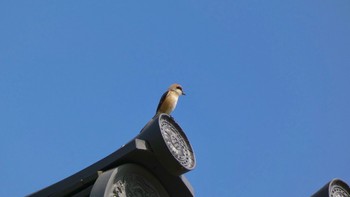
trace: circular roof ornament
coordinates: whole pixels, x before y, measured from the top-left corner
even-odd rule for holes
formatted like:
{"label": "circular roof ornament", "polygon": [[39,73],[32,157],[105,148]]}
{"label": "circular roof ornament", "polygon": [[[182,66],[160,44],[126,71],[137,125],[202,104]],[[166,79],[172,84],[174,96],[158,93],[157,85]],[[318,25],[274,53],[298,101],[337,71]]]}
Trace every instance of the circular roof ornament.
{"label": "circular roof ornament", "polygon": [[137,196],[160,197],[169,197],[168,193],[159,180],[151,173],[146,169],[141,166],[135,164],[127,163],[102,173],[98,178],[94,184],[89,197],[122,197]]}
{"label": "circular roof ornament", "polygon": [[195,165],[195,160],[194,153],[190,144],[187,138],[184,133],[181,129],[169,116],[164,116],[164,115],[160,117],[160,121],[159,121],[161,133],[166,144],[168,148],[171,153],[183,167],[189,169],[193,169]]}
{"label": "circular roof ornament", "polygon": [[310,197],[326,197],[324,196],[331,197],[350,197],[350,189],[348,185],[343,181],[339,179],[333,179],[333,180],[329,182],[318,191]]}
{"label": "circular roof ornament", "polygon": [[168,114],[163,113],[155,117],[143,128],[141,132],[136,138],[142,139],[147,141],[150,146],[152,151],[158,160],[167,171],[174,175],[178,176],[183,174],[189,171],[194,169],[196,164],[195,155],[191,145],[183,130],[181,128]]}
{"label": "circular roof ornament", "polygon": [[330,197],[350,197],[349,190],[349,185],[348,187],[345,183],[338,179],[334,179],[330,184],[329,191]]}

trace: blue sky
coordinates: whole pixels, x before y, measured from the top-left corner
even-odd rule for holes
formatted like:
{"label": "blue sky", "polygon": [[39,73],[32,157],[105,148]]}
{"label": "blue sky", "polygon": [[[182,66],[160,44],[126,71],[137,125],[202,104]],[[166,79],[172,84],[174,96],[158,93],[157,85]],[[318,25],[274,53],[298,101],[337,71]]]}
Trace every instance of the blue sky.
{"label": "blue sky", "polygon": [[187,95],[181,98],[173,115],[185,131],[196,153],[197,167],[186,175],[194,188],[196,196],[281,196],[309,196],[333,178],[338,177],[350,184],[350,101],[350,4],[349,0],[323,1],[245,1],[241,0],[195,1],[38,1],[1,1],[0,6],[0,163],[2,174],[0,196],[24,196],[56,182],[86,167],[108,155],[133,138],[154,114],[160,97],[170,84],[176,82],[182,84]]}

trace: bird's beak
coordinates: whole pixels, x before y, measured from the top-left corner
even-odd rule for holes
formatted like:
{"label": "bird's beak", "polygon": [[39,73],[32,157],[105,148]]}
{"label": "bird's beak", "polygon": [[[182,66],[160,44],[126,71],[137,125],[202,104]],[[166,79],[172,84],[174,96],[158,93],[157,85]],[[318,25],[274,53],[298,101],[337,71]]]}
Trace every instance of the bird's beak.
{"label": "bird's beak", "polygon": [[182,92],[182,95],[186,95],[185,92]]}

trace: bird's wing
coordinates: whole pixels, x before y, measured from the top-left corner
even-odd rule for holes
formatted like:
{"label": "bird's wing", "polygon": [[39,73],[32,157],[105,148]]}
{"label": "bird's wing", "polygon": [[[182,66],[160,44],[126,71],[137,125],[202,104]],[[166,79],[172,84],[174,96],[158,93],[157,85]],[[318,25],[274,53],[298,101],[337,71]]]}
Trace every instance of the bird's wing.
{"label": "bird's wing", "polygon": [[158,113],[158,109],[159,110],[167,95],[169,91],[166,91],[162,96],[160,100],[157,108],[156,113]]}

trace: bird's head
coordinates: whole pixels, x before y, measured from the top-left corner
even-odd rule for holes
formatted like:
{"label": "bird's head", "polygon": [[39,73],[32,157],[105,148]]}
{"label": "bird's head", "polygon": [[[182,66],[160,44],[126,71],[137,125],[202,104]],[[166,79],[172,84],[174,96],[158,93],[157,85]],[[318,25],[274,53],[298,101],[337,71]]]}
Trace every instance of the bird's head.
{"label": "bird's head", "polygon": [[175,92],[180,96],[181,95],[185,95],[185,92],[183,90],[181,85],[179,84],[175,84],[177,83],[173,84],[169,87],[169,91],[174,91]]}

